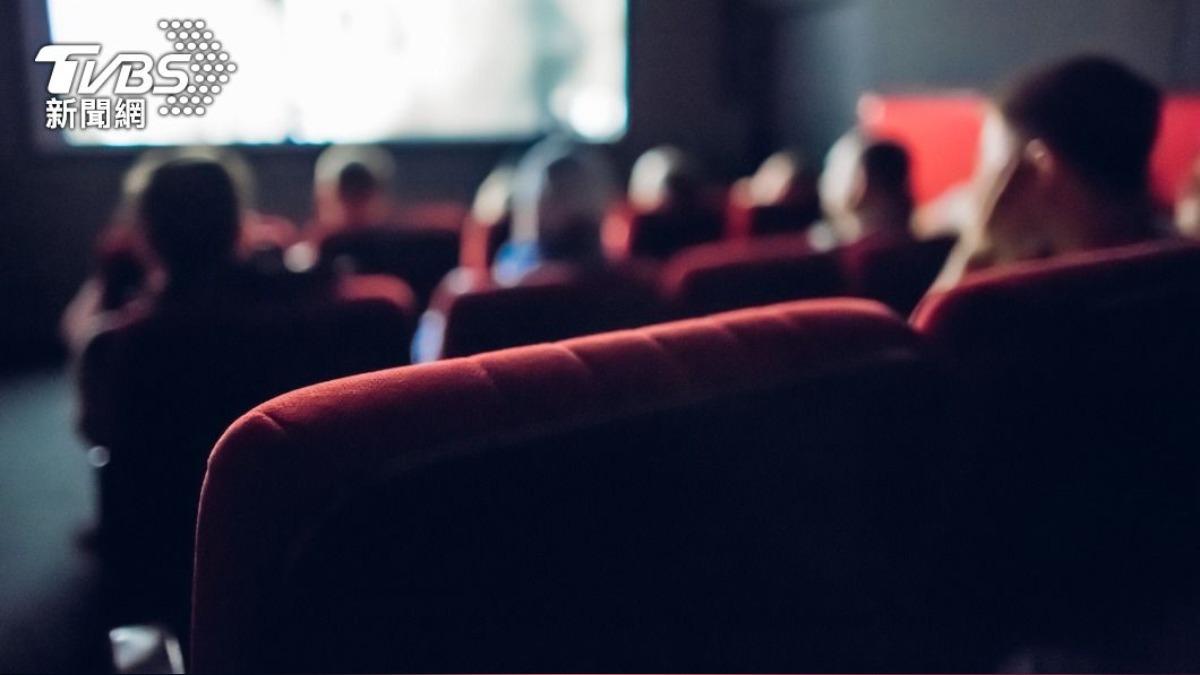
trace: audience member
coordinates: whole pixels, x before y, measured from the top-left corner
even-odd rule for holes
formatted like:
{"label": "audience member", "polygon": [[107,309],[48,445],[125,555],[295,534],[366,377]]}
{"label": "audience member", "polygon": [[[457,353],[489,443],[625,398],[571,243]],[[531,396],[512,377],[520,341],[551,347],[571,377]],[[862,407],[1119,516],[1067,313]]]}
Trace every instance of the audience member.
{"label": "audience member", "polygon": [[512,285],[543,265],[552,264],[586,267],[600,266],[605,262],[600,231],[613,198],[613,185],[609,166],[595,153],[554,140],[534,147],[518,166],[514,185],[512,238],[500,250],[493,273],[498,283]]}
{"label": "audience member", "polygon": [[821,219],[821,209],[817,186],[817,177],[803,156],[796,151],[784,150],[769,156],[744,186],[740,198],[745,201],[740,209],[735,210],[735,217],[730,225],[734,237],[767,235],[804,231]]}
{"label": "audience member", "polygon": [[852,242],[870,239],[911,240],[911,224],[914,208],[914,202],[910,182],[910,160],[906,149],[896,142],[880,140],[867,142],[862,147],[852,179],[852,186],[847,214],[835,222],[841,241]]}
{"label": "audience member", "polygon": [[976,175],[979,213],[961,239],[935,287],[955,285],[966,273],[1019,261],[1136,242],[1155,236],[1148,180],[1150,154],[1157,135],[1162,95],[1155,85],[1118,62],[1102,57],[1076,57],[1033,72],[1009,87],[995,101],[985,120]]}
{"label": "audience member", "polygon": [[659,146],[644,153],[633,166],[628,189],[628,210],[609,220],[605,233],[606,246],[618,257],[630,256],[663,259],[689,246],[719,239],[722,233],[723,223],[719,212],[709,201],[697,162],[681,150],[671,146]]}
{"label": "audience member", "polygon": [[[636,274],[611,264],[604,255],[601,231],[612,200],[613,190],[609,165],[596,153],[554,138],[532,148],[520,162],[513,177],[512,238],[501,247],[490,277],[475,270],[460,268],[446,276],[421,320],[413,344],[412,357],[415,362],[433,361],[446,355],[447,325],[462,297],[509,287],[538,287],[553,296],[574,298],[572,307],[559,306],[554,316],[508,316],[515,326],[497,326],[492,337],[511,342],[507,346],[583,334],[575,329],[580,326],[624,327],[638,323],[628,317],[628,297],[638,297],[639,314],[649,314],[650,294]],[[520,314],[530,309],[519,302],[508,310]],[[479,344],[489,343],[488,336],[477,336]]]}
{"label": "audience member", "polygon": [[395,207],[391,187],[395,176],[395,165],[387,151],[378,146],[332,146],[324,151],[317,160],[314,177],[315,226],[322,232],[392,225]]}

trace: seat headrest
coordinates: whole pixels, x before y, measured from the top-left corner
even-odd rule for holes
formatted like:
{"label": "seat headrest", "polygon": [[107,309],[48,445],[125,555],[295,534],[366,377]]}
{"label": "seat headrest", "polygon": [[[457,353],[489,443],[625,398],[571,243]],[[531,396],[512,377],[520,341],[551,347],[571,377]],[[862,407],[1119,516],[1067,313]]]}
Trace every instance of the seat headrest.
{"label": "seat headrest", "polygon": [[569,265],[542,265],[513,286],[496,284],[485,271],[458,269],[447,276],[434,295],[431,307],[444,321],[438,358],[449,358],[651,324],[661,318],[654,287],[648,270],[631,265],[581,268]]}
{"label": "seat headrest", "polygon": [[836,296],[844,293],[844,281],[835,254],[814,252],[806,235],[783,235],[700,245],[684,250],[666,263],[661,274],[662,291],[667,299],[689,315],[699,315],[739,308],[808,298]]}
{"label": "seat headrest", "polygon": [[1157,307],[1173,297],[1200,295],[1200,245],[1170,239],[1062,256],[1051,260],[1023,263],[970,276],[959,287],[927,296],[913,315],[912,324],[942,346],[973,339],[987,340],[989,333],[999,330],[1033,332],[1054,326],[1065,327],[1073,317],[1104,312],[1118,304],[1135,313],[1139,307]]}

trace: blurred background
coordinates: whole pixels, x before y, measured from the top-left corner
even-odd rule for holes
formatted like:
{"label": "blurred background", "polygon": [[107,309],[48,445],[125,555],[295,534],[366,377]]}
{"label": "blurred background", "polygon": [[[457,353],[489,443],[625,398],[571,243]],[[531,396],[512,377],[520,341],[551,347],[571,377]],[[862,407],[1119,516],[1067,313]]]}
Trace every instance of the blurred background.
{"label": "blurred background", "polygon": [[[1174,91],[1200,89],[1200,3],[1190,0],[786,0],[634,0],[591,3],[437,3],[442,5],[501,7],[604,6],[593,42],[572,41],[597,52],[577,59],[595,58],[613,110],[600,136],[617,136],[611,152],[625,171],[642,150],[671,142],[695,152],[718,178],[745,175],[777,147],[794,146],[817,158],[852,124],[862,92],[986,91],[1016,68],[1087,50],[1114,55]],[[137,156],[129,149],[85,147],[48,148],[38,141],[44,120],[44,91],[31,89],[35,35],[45,34],[47,8],[62,4],[64,17],[85,6],[102,17],[84,28],[65,20],[63,30],[120,35],[125,30],[150,30],[139,17],[143,3],[126,12],[122,3],[12,1],[0,3],[0,223],[0,313],[0,360],[9,367],[55,358],[62,353],[55,337],[59,314],[86,274],[93,241],[115,207],[121,176]],[[396,189],[402,199],[469,201],[477,185],[499,160],[534,141],[538,115],[515,109],[512,116],[483,131],[467,117],[440,133],[509,137],[464,141],[406,138],[403,128],[381,135],[399,141],[389,146],[397,164]],[[319,146],[283,145],[247,146],[244,153],[257,175],[257,202],[261,209],[302,222],[312,205],[308,185]],[[434,15],[430,24],[450,32],[436,42],[461,46],[463,66],[493,46],[474,43]],[[248,114],[249,123],[273,125],[273,134],[300,133],[294,120]],[[355,97],[355,108],[380,111],[387,91]],[[318,85],[291,89],[292,104],[303,107],[303,94],[321,91]],[[514,75],[488,59],[488,80]],[[298,22],[319,20],[319,10],[297,11]],[[220,26],[213,8],[213,26],[233,33],[243,20]],[[591,17],[563,17],[562,21],[594,26]],[[213,110],[232,112],[235,101],[222,99]],[[266,2],[262,6],[284,9],[306,3]],[[254,59],[254,50],[239,52],[230,44],[234,57]],[[616,47],[627,37],[627,57]],[[582,63],[577,77],[592,77]],[[611,87],[627,78],[627,91]],[[528,56],[528,47],[507,51]],[[364,128],[348,121],[345,130]],[[534,30],[535,21],[517,32]]]}

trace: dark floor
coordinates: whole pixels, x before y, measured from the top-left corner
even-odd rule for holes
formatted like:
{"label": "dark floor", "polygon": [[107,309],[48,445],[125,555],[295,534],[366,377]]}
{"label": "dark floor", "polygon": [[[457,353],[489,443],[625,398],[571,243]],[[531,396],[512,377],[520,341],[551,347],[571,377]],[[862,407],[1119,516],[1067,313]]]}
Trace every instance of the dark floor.
{"label": "dark floor", "polygon": [[0,672],[102,672],[106,659],[105,622],[100,613],[97,566],[92,555],[77,542],[90,525],[94,509],[94,486],[81,441],[73,433],[71,384],[63,369],[48,370],[0,379]]}

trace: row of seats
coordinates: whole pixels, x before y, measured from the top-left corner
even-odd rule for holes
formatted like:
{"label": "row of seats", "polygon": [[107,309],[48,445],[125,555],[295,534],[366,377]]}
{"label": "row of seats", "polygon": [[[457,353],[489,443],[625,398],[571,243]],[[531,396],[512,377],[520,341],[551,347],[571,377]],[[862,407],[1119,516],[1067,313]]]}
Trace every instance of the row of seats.
{"label": "row of seats", "polygon": [[675,316],[694,316],[743,307],[797,299],[847,295],[879,300],[899,313],[907,315],[930,287],[945,261],[954,242],[950,236],[923,241],[881,241],[868,239],[822,254],[814,254],[806,237],[790,235],[749,239],[736,242],[704,245],[685,250],[667,263],[661,272],[665,295]]}
{"label": "row of seats", "polygon": [[[934,276],[950,242],[905,243],[887,248],[896,252],[936,250],[920,264],[904,258],[868,266],[881,282],[872,288],[859,260],[862,245],[832,253],[814,253],[802,234],[701,245],[683,251],[659,268],[639,261],[596,268],[546,267],[513,287],[498,286],[487,272],[458,268],[435,288],[444,270],[453,264],[457,242],[453,233],[441,230],[376,229],[342,232],[324,241],[326,268],[295,277],[319,290],[328,278],[340,279],[335,295],[310,303],[308,293],[254,291],[261,301],[171,308],[171,303],[105,328],[80,356],[81,429],[91,444],[105,448],[98,474],[102,536],[116,580],[135,577],[147,591],[146,605],[153,608],[155,596],[185,599],[191,547],[185,532],[192,521],[205,456],[223,429],[251,406],[290,390],[334,378],[408,364],[422,296],[432,294],[429,311],[443,321],[439,344],[426,353],[446,358],[651,324],[659,321],[781,301],[859,292],[867,297],[891,297],[901,308],[910,308]],[[412,283],[411,289],[392,275],[362,276],[381,272],[399,274]]]}
{"label": "row of seats", "polygon": [[[615,208],[606,222],[604,235],[609,251],[618,259],[638,258],[662,261],[691,246],[729,240],[804,232],[822,216],[819,209],[783,205],[769,206],[741,205],[723,195],[701,201],[712,203],[681,212],[669,211],[647,212],[636,211],[627,205]],[[463,223],[459,261],[462,266],[474,269],[488,269],[493,264],[502,245],[511,236],[511,214],[506,214],[491,222],[481,222],[469,217]]]}
{"label": "row of seats", "polygon": [[209,458],[197,526],[191,662],[195,672],[297,671],[966,670],[992,669],[1023,646],[1066,646],[1096,656],[1097,669],[1191,669],[1200,664],[1194,643],[1171,629],[1195,624],[1198,603],[1200,443],[1200,322],[1200,247],[1157,243],[1070,256],[983,275],[924,302],[910,323],[872,301],[843,299],[798,302],[368,374],[296,391],[257,407],[228,430]]}
{"label": "row of seats", "polygon": [[498,286],[485,273],[461,269],[452,274],[433,296],[430,308],[444,327],[441,343],[427,352],[445,358],[643,325],[658,319],[693,317],[734,309],[799,299],[851,295],[882,300],[899,312],[908,314],[930,285],[949,252],[953,239],[943,238],[921,242],[874,243],[866,241],[827,253],[814,252],[806,236],[788,235],[698,245],[683,250],[659,268],[630,262],[604,271],[557,270],[528,279],[514,287]]}
{"label": "row of seats", "polygon": [[[307,384],[407,364],[422,292],[430,293],[440,265],[452,262],[455,240],[445,232],[373,231],[330,239],[332,266],[343,256],[354,257],[357,271],[408,270],[422,285],[414,293],[390,276],[343,276],[337,297],[315,303],[278,301],[277,294],[264,294],[261,303],[219,305],[209,312],[192,305],[173,313],[168,305],[108,328],[90,342],[80,361],[80,429],[105,455],[97,472],[103,540],[115,580],[134,579],[147,590],[144,603],[122,598],[136,616],[143,605],[157,615],[155,598],[174,597],[184,604],[192,548],[186,525],[193,520],[204,457],[223,429],[250,406]],[[851,262],[853,247],[839,253],[813,253],[803,237],[788,237],[696,246],[668,262],[660,274],[634,263],[596,269],[546,268],[515,287],[498,287],[485,272],[457,269],[433,294],[430,311],[444,318],[437,358],[448,358],[549,341],[775,301],[846,293],[841,261]],[[920,275],[920,288],[927,286],[937,268],[932,258]],[[421,257],[439,246],[444,259]],[[912,285],[910,305],[920,291]]]}
{"label": "row of seats", "polygon": [[911,311],[936,277],[954,242],[950,237],[926,241],[862,242],[830,252],[815,252],[805,235],[785,235],[697,245],[684,249],[659,267],[636,261],[597,270],[557,269],[522,280],[518,286],[496,285],[485,271],[458,269],[434,291],[429,307],[443,327],[441,342],[424,353],[446,358],[642,325],[658,320],[700,316],[722,311],[799,299],[846,295],[878,299],[904,315]]}
{"label": "row of seats", "polygon": [[[714,268],[726,269],[769,266],[814,252],[803,230],[812,222],[782,207],[748,207],[729,220],[748,230],[722,233],[721,219],[703,212],[681,217],[673,214],[623,213],[617,218],[623,231],[614,256],[628,264],[662,264],[667,278],[683,278],[668,283],[668,301],[678,305],[676,315],[694,315],[755,304],[736,297],[737,293],[760,293],[770,301],[850,293],[879,299],[903,313],[911,311],[940,268],[953,240],[942,236],[925,245],[903,239],[886,246],[864,242],[848,245],[828,260],[799,266],[803,270],[786,275],[805,277],[795,289],[788,280],[769,280],[775,291],[744,289],[722,291],[736,295],[729,300],[707,297],[705,291],[688,288],[687,278],[711,276]],[[511,230],[508,221],[485,225],[468,220],[459,234],[444,228],[367,228],[337,232],[321,241],[321,261],[330,269],[347,268],[362,273],[395,275],[411,285],[422,306],[430,300],[438,284],[457,264],[468,271],[487,272]],[[776,225],[753,225],[760,221]]]}

